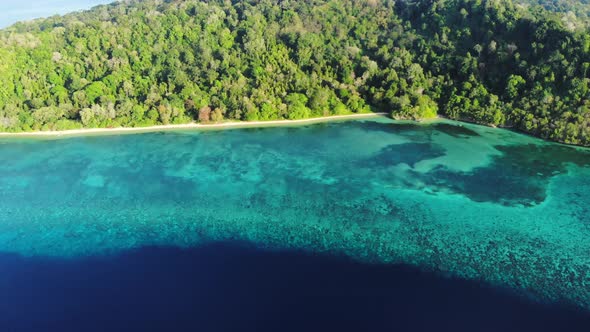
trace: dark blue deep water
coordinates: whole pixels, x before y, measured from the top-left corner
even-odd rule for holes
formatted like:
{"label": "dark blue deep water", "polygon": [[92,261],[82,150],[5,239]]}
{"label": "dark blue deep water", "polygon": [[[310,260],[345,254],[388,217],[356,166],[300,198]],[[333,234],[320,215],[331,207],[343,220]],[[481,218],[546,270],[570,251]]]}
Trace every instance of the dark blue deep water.
{"label": "dark blue deep water", "polygon": [[232,243],[219,243],[192,249],[162,248],[147,248],[129,251],[112,256],[80,259],[24,259],[14,255],[1,255],[0,294],[0,331],[407,331],[590,331],[590,315],[571,308],[537,304],[509,292],[486,287],[476,282],[444,278],[406,266],[363,264],[341,257],[293,252],[263,251],[248,245]]}

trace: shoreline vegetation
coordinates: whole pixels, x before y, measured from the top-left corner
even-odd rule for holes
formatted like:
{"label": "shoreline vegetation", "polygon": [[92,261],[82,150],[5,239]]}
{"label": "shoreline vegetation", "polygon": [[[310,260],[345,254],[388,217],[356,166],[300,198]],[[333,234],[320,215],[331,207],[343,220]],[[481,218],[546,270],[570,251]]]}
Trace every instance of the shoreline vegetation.
{"label": "shoreline vegetation", "polygon": [[16,24],[0,32],[0,131],[18,132],[78,130],[84,128],[134,128],[200,122],[244,121],[248,122],[307,119],[323,116],[389,110],[393,119],[426,119],[440,116],[455,120],[511,129],[551,141],[580,146],[590,146],[590,35],[586,24],[565,24],[562,14],[539,7],[519,5],[536,0],[501,0],[497,1],[443,0],[413,2],[378,0],[321,0],[314,2],[243,1],[238,4],[221,0],[199,1],[195,0],[169,1],[144,0],[99,6],[87,11]]}
{"label": "shoreline vegetation", "polygon": [[61,130],[48,130],[21,132],[0,132],[0,139],[23,138],[38,138],[43,139],[94,136],[122,135],[172,131],[179,130],[217,130],[230,129],[276,127],[311,124],[369,118],[382,117],[390,119],[394,121],[407,121],[424,124],[434,121],[444,120],[455,121],[461,126],[464,124],[480,126],[497,129],[502,129],[535,138],[546,142],[563,145],[574,148],[586,149],[590,149],[590,147],[579,144],[566,143],[543,138],[510,126],[499,126],[471,121],[463,119],[453,119],[440,114],[435,117],[418,119],[402,118],[391,117],[391,113],[385,112],[372,112],[370,113],[360,113],[337,115],[331,115],[325,116],[291,120],[287,119],[276,120],[254,121],[225,120],[225,121],[203,123],[201,122],[193,122],[181,124],[165,124],[137,127],[110,127],[84,128]]}
{"label": "shoreline vegetation", "polygon": [[342,120],[377,117],[387,117],[390,113],[382,112],[375,112],[373,113],[365,113],[327,116],[293,120],[248,121],[229,121],[213,123],[198,123],[194,122],[183,124],[158,125],[142,127],[127,127],[105,128],[89,128],[53,131],[42,131],[20,132],[13,133],[9,132],[0,132],[0,138],[23,137],[51,137],[74,136],[81,136],[99,134],[104,134],[108,135],[115,134],[128,134],[148,132],[154,132],[184,129],[217,129],[240,128],[257,127],[280,126],[285,126],[297,124],[302,124],[328,122]]}

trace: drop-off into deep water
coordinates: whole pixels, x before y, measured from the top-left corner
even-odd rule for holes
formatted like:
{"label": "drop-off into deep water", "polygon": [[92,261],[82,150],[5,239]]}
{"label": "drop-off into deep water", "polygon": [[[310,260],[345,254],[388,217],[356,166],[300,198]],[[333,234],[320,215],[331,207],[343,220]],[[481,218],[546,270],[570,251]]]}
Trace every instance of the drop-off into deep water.
{"label": "drop-off into deep water", "polygon": [[544,305],[480,282],[440,276],[434,273],[403,265],[367,264],[341,256],[290,250],[286,251],[257,249],[252,245],[232,241],[187,248],[168,247],[162,248],[145,247],[119,252],[115,255],[68,258],[20,257],[16,254],[0,254],[0,330],[13,332],[44,331],[74,332],[185,331],[250,331],[254,332],[347,331],[386,331],[521,332],[525,331],[544,332],[588,332],[590,325],[590,313],[567,306]]}
{"label": "drop-off into deep water", "polygon": [[108,254],[151,245],[191,247],[210,242],[232,240],[247,241],[264,248],[289,249],[345,254],[359,261],[410,264],[420,268],[515,289],[547,301],[566,301],[590,309],[590,151],[549,143],[503,130],[440,121],[429,124],[400,123],[385,119],[316,124],[305,127],[173,132],[49,140],[5,139],[0,142],[0,252],[31,256],[73,257]]}

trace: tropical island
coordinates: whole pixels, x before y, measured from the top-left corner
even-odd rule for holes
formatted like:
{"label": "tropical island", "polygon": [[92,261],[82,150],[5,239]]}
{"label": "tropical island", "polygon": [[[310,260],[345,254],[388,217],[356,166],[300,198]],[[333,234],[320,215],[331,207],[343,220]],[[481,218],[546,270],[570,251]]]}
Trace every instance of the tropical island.
{"label": "tropical island", "polygon": [[[412,331],[590,331],[590,150],[538,139],[590,146],[590,33],[590,5],[576,0],[307,0],[142,0],[127,0],[81,12],[18,23],[0,32],[0,331],[170,331],[357,330]],[[57,0],[37,0],[37,4],[61,3]]]}
{"label": "tropical island", "polygon": [[408,2],[384,0],[252,1],[136,1],[120,2],[96,7],[92,10],[16,24],[0,32],[0,132],[54,131],[88,128],[138,127],[198,122],[291,120],[336,115],[388,111],[395,119],[421,119],[439,116],[488,125],[509,127],[543,138],[571,144],[590,145],[590,36],[587,32],[587,10],[581,5],[553,7],[542,1],[533,2],[450,0]]}

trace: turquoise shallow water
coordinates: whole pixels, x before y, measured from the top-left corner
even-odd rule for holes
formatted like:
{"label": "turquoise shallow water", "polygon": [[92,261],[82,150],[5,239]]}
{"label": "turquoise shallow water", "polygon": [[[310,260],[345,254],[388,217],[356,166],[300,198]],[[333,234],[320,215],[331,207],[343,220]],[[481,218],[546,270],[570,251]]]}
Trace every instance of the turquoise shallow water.
{"label": "turquoise shallow water", "polygon": [[109,254],[143,246],[158,245],[188,247],[216,241],[245,240],[264,248],[293,249],[346,254],[360,261],[409,264],[455,276],[513,288],[542,300],[565,301],[590,309],[590,151],[540,141],[504,130],[441,121],[425,125],[379,119],[328,123],[297,127],[172,132],[43,140],[13,138],[0,140],[0,252],[32,256],[72,257]]}

